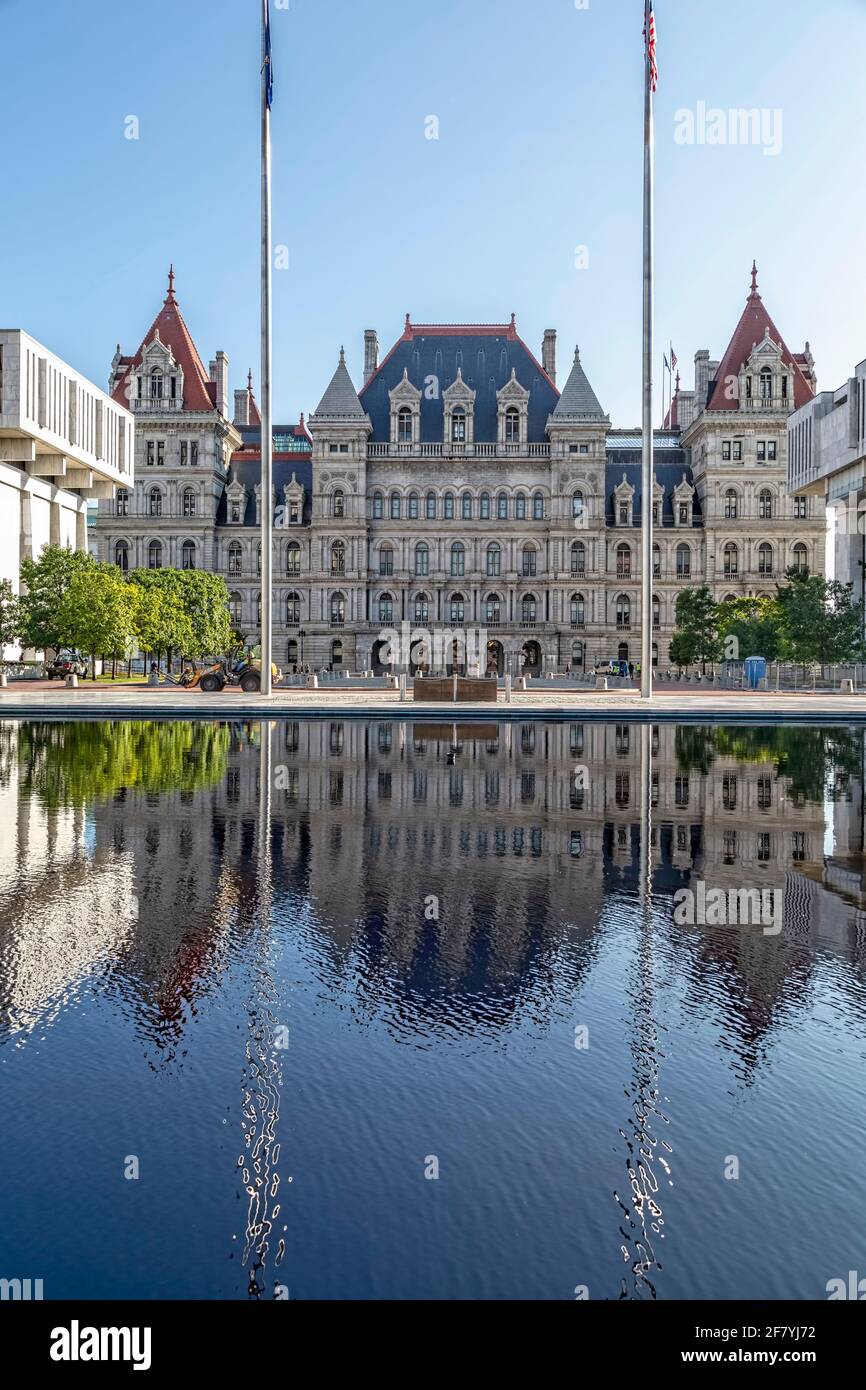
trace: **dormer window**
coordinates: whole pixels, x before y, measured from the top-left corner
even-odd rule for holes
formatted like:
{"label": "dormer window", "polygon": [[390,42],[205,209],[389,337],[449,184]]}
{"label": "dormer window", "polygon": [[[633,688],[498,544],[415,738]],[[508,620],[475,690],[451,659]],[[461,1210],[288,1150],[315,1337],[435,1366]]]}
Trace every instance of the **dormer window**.
{"label": "dormer window", "polygon": [[333,516],[336,518],[343,518],[345,515],[345,500],[343,491],[338,489],[333,492],[332,506]]}
{"label": "dormer window", "polygon": [[459,408],[453,411],[451,425],[451,439],[453,443],[461,444],[465,444],[467,436],[466,427],[466,414],[463,409]]}
{"label": "dormer window", "polygon": [[233,523],[240,523],[241,519],[241,510],[239,502],[232,502],[230,509],[230,518]]}
{"label": "dormer window", "polygon": [[622,501],[619,505],[619,524],[625,526],[629,525],[630,508],[629,504]]}
{"label": "dormer window", "polygon": [[150,395],[152,400],[162,399],[163,393],[163,376],[162,372],[159,368],[155,368],[151,373],[150,382]]}
{"label": "dormer window", "polygon": [[518,410],[512,407],[505,411],[505,438],[506,442],[516,444],[520,442],[520,418]]}
{"label": "dormer window", "polygon": [[781,385],[781,395],[783,400],[787,400],[788,396],[788,377],[783,375]]}
{"label": "dormer window", "polygon": [[768,401],[772,399],[773,393],[773,384],[772,371],[768,366],[761,370],[760,377],[760,395],[762,401]]}
{"label": "dormer window", "polygon": [[411,410],[407,407],[403,407],[398,411],[397,420],[397,442],[403,444],[411,444],[413,439],[412,414]]}

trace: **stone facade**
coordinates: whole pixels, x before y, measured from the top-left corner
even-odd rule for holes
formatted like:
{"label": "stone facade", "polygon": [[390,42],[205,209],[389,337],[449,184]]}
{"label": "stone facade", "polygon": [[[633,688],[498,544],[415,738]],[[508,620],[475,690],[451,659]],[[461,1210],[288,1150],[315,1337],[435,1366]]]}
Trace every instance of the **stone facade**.
{"label": "stone facade", "polygon": [[[556,334],[547,329],[539,362],[518,335],[514,319],[501,325],[416,325],[407,317],[402,335],[380,364],[376,331],[364,334],[364,384],[356,391],[342,349],[336,371],[309,423],[274,429],[274,627],[276,660],[286,669],[302,664],[357,670],[377,668],[390,656],[385,644],[395,631],[480,635],[480,666],[514,674],[589,670],[599,661],[640,657],[640,433],[615,430],[592,389],[577,351],[561,392],[556,386]],[[722,362],[698,352],[694,391],[678,390],[654,446],[654,659],[666,666],[678,592],[687,585],[709,584],[716,598],[769,592],[794,562],[824,572],[824,511],[820,499],[786,495],[787,418],[815,390],[811,355],[791,355],[763,307],[755,276],[745,310]],[[235,392],[234,421],[227,417],[227,361],[221,353],[206,373],[170,289],[166,303],[134,359],[115,357],[111,387],[126,394],[137,420],[135,495],[102,506],[98,525],[102,555],[129,564],[201,564],[225,575],[236,625],[249,641],[259,634],[260,420],[251,387]],[[412,656],[436,668],[452,661],[450,638],[434,653],[415,647]]]}

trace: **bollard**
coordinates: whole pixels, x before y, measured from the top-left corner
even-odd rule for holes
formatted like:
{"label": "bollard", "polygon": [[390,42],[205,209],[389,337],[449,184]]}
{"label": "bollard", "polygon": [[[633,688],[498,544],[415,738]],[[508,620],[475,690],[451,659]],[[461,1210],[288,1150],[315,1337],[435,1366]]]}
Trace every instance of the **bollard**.
{"label": "bollard", "polygon": [[512,703],[512,676],[507,674],[505,677],[505,699],[506,703]]}
{"label": "bollard", "polygon": [[840,684],[840,693],[849,694],[855,694],[854,679],[847,678],[843,678]]}
{"label": "bollard", "polygon": [[312,689],[318,689],[319,687],[318,676],[313,672],[308,679],[307,688]]}
{"label": "bollard", "polygon": [[0,673],[0,688],[4,688],[4,689],[8,687],[8,674],[4,671]]}
{"label": "bollard", "polygon": [[595,687],[596,691],[608,691],[608,679],[604,676],[597,676]]}
{"label": "bollard", "polygon": [[66,675],[65,684],[67,688],[78,689],[78,675],[74,674]]}
{"label": "bollard", "polygon": [[407,698],[407,679],[405,673],[400,673],[399,680],[400,702],[406,702]]}

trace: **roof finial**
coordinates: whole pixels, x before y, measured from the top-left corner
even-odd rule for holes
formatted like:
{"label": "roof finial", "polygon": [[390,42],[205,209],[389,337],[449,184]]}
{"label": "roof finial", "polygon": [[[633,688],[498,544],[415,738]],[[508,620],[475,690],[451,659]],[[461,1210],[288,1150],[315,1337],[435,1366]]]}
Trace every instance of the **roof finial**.
{"label": "roof finial", "polygon": [[248,384],[247,386],[248,392],[251,396],[253,393],[253,379],[251,367],[248,371]]}
{"label": "roof finial", "polygon": [[756,260],[753,260],[753,265],[751,274],[752,278],[751,293],[754,296],[758,294],[757,275],[757,271]]}
{"label": "roof finial", "polygon": [[175,297],[174,290],[174,278],[173,263],[171,263],[168,275],[168,288],[167,301],[174,302]]}
{"label": "roof finial", "polygon": [[339,357],[340,364],[345,364],[345,354],[344,347],[345,346],[341,345],[340,352],[340,359]]}
{"label": "roof finial", "polygon": [[574,364],[578,365],[580,361],[579,347],[577,344],[575,347],[574,360]]}
{"label": "roof finial", "polygon": [[410,313],[407,311],[405,315],[404,332],[408,333],[411,327],[411,322]]}
{"label": "roof finial", "polygon": [[675,394],[678,395],[680,391],[680,375],[677,370],[676,377]]}
{"label": "roof finial", "polygon": [[510,322],[512,330],[516,330],[516,314],[512,311]]}

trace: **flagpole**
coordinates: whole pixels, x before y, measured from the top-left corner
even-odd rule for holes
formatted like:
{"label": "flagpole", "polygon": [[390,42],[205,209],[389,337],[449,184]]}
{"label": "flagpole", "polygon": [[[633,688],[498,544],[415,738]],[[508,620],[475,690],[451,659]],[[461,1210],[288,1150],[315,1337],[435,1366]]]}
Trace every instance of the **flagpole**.
{"label": "flagpole", "polygon": [[651,0],[644,0],[645,18],[644,180],[643,199],[643,358],[642,467],[641,658],[641,699],[649,699],[652,694],[652,587],[653,485],[653,385],[652,378],[653,324],[653,142],[652,51]]}
{"label": "flagpole", "polygon": [[261,614],[261,692],[268,697],[272,694],[273,637],[272,632],[272,542],[273,524],[271,366],[272,350],[271,231],[271,186],[270,111],[271,80],[268,0],[263,0],[262,14],[261,173],[261,581],[262,591]]}

